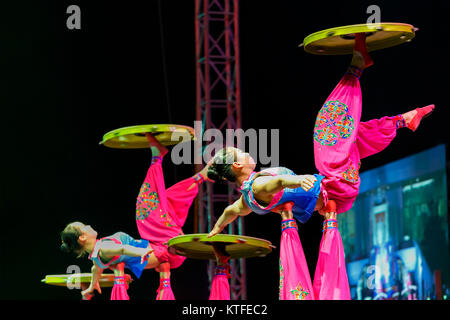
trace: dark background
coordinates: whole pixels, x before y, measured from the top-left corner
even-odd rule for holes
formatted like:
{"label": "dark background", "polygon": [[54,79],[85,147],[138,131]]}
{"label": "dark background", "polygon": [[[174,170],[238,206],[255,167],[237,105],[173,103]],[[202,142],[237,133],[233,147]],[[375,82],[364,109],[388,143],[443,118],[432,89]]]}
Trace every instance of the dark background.
{"label": "dark background", "polygon": [[[172,0],[139,2],[109,1],[18,1],[0,4],[0,113],[2,135],[0,203],[2,299],[80,299],[79,291],[45,285],[40,282],[47,274],[64,274],[69,265],[78,264],[85,273],[91,269],[88,259],[76,260],[59,252],[60,232],[67,223],[78,220],[93,226],[101,237],[121,230],[139,238],[135,223],[135,200],[150,161],[150,150],[114,150],[97,145],[106,132],[124,126],[152,123],[173,123],[193,126],[195,118],[195,65],[194,0]],[[368,170],[448,141],[448,49],[448,1],[294,1],[242,0],[240,6],[242,128],[281,129],[280,164],[299,173],[314,173],[312,131],[318,110],[347,68],[351,56],[317,56],[305,53],[298,45],[309,34],[326,28],[367,22],[367,6],[375,4],[381,7],[381,21],[408,23],[420,28],[412,42],[372,53],[375,65],[364,72],[361,81],[363,96],[363,121],[388,115],[395,115],[432,103],[437,104],[434,114],[423,122],[416,134],[404,128],[383,154],[363,160],[361,171]],[[248,299],[278,299],[278,248],[267,258],[247,259]],[[205,261],[188,260],[172,273],[173,290],[177,299],[207,299],[209,295]],[[245,222],[247,235],[267,239],[279,247],[280,219],[277,215],[248,215]],[[312,278],[317,259],[322,219],[317,214],[299,230]],[[151,300],[155,299],[159,274],[147,270],[129,289],[131,299]],[[166,160],[164,170],[167,186],[193,174],[193,165],[175,166]],[[81,6],[82,30],[68,30],[66,9],[71,3]],[[193,233],[193,218],[191,213],[184,228],[185,233]],[[100,299],[109,299],[110,289],[104,289]],[[164,51],[161,45],[161,32],[164,38]]]}

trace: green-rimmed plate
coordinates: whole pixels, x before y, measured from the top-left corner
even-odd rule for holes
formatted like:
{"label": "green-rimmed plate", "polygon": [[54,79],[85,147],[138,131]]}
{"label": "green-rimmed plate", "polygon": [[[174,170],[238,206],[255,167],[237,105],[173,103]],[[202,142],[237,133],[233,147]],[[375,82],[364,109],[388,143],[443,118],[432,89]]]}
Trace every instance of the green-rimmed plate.
{"label": "green-rimmed plate", "polygon": [[189,234],[175,237],[168,241],[168,247],[170,252],[190,258],[197,259],[215,259],[215,255],[213,249],[213,242],[224,246],[225,250],[230,256],[231,259],[258,257],[263,257],[270,253],[274,247],[271,242],[266,240],[252,237],[239,235],[219,234],[207,239],[207,233],[200,233],[198,234]]}
{"label": "green-rimmed plate", "polygon": [[306,37],[302,43],[304,50],[310,53],[320,55],[339,55],[352,54],[354,45],[355,33],[366,33],[366,43],[368,51],[374,51],[398,45],[402,43],[411,41],[414,37],[415,33],[418,29],[409,24],[399,23],[371,23],[369,24],[360,24],[331,28],[314,33]]}
{"label": "green-rimmed plate", "polygon": [[[41,282],[51,285],[60,286],[76,285],[76,283],[89,285],[91,281],[92,277],[92,273],[74,273],[71,274],[47,275]],[[114,283],[114,274],[102,274],[100,280],[99,278],[99,283],[101,287],[113,287]],[[125,278],[128,284],[133,281],[132,277],[128,274],[125,274]]]}
{"label": "green-rimmed plate", "polygon": [[149,148],[149,143],[145,135],[147,133],[151,133],[162,145],[167,146],[174,145],[186,141],[194,140],[194,130],[192,127],[172,124],[148,124],[146,125],[139,125],[120,128],[109,132],[104,135],[100,144],[111,148],[128,149],[132,149]]}

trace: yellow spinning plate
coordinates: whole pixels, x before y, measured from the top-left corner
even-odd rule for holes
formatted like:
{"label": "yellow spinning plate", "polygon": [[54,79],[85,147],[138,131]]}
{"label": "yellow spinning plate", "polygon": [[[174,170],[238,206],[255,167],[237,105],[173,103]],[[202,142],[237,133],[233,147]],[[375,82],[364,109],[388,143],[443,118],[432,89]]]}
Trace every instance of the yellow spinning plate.
{"label": "yellow spinning plate", "polygon": [[174,237],[168,241],[168,246],[169,252],[195,259],[215,259],[215,255],[213,249],[213,244],[216,244],[224,246],[225,251],[229,254],[231,259],[257,257],[263,257],[270,253],[274,247],[270,241],[247,236],[223,234],[219,234],[207,239],[207,233],[200,233],[198,234],[191,234]]}
{"label": "yellow spinning plate", "polygon": [[[91,273],[76,273],[72,274],[47,275],[41,282],[51,285],[60,286],[74,285],[77,283],[82,284],[89,285],[91,281],[92,275]],[[102,274],[100,280],[99,278],[99,283],[101,287],[113,287],[114,283],[114,274]],[[125,279],[129,285],[133,280],[129,274],[125,274]]]}
{"label": "yellow spinning plate", "polygon": [[172,124],[150,124],[148,125],[141,125],[125,127],[114,130],[107,133],[103,136],[103,140],[99,143],[111,148],[128,149],[134,149],[147,148],[149,147],[149,143],[144,133],[151,133],[162,145],[167,146],[174,145],[184,141],[194,140],[194,130],[192,127]]}
{"label": "yellow spinning plate", "polygon": [[373,23],[369,24],[360,24],[331,28],[314,33],[306,37],[300,46],[304,45],[304,50],[310,53],[320,55],[339,55],[352,54],[354,45],[355,33],[366,33],[366,44],[369,52],[386,48],[398,45],[402,43],[411,41],[418,29],[411,25],[400,23]]}

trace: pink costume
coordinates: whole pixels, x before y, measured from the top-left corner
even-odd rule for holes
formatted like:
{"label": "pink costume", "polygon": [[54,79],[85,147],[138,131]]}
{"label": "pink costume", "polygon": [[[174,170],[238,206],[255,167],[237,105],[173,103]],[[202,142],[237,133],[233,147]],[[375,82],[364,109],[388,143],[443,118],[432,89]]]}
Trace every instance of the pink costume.
{"label": "pink costume", "polygon": [[279,300],[315,300],[315,296],[307,264],[298,233],[296,223],[294,219],[282,220],[282,232],[280,246],[280,259],[279,263],[280,273]]}
{"label": "pink costume", "polygon": [[[157,258],[160,263],[169,263],[171,268],[177,268],[185,261],[185,257],[168,252],[167,245],[168,240],[172,238],[183,234],[182,228],[186,220],[191,205],[198,192],[198,184],[204,182],[203,178],[199,174],[179,182],[166,190],[164,180],[162,169],[162,156],[152,157],[152,163],[148,171],[139,193],[136,205],[136,221],[138,230],[142,239],[147,239],[152,247]],[[171,288],[169,279],[161,279],[157,295],[157,299],[166,300],[173,300],[174,296]],[[196,183],[191,190],[187,189],[194,183]]]}
{"label": "pink costume", "polygon": [[231,277],[229,273],[229,265],[225,266],[217,266],[216,268],[215,275],[212,282],[211,286],[211,290],[209,300],[230,300],[230,295],[229,278]]}
{"label": "pink costume", "polygon": [[342,213],[350,210],[359,190],[360,182],[359,175],[360,159],[376,154],[386,148],[395,137],[397,128],[405,126],[403,116],[385,117],[365,122],[360,122],[362,106],[362,98],[359,80],[362,71],[355,67],[350,67],[347,72],[325,102],[317,117],[314,129],[314,154],[316,167],[320,174],[326,177],[322,181],[324,191],[329,199],[335,200],[337,213]]}
{"label": "pink costume", "polygon": [[[352,65],[328,98],[318,114],[314,129],[314,147],[315,165],[320,174],[326,176],[322,181],[322,192],[325,204],[329,198],[336,202],[336,213],[342,213],[348,211],[351,207],[358,194],[360,183],[359,175],[360,159],[376,154],[386,148],[396,135],[397,128],[405,127],[403,116],[387,117],[366,122],[360,122],[362,106],[362,99],[359,78],[362,71]],[[314,290],[316,299],[350,299],[350,293],[346,271],[344,252],[341,237],[337,227],[336,220],[326,220],[314,279]]]}

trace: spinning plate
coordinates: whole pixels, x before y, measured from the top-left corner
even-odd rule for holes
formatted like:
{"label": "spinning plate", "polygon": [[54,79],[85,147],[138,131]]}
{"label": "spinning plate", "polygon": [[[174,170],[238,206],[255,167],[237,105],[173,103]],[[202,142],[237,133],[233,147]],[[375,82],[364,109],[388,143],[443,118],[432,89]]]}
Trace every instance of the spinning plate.
{"label": "spinning plate", "polygon": [[402,43],[411,41],[418,29],[409,24],[397,23],[372,23],[370,24],[360,24],[331,28],[314,33],[306,37],[303,42],[304,50],[310,53],[320,55],[339,55],[352,54],[354,45],[355,33],[366,33],[366,44],[369,52],[386,48],[398,45]]}
{"label": "spinning plate", "polygon": [[[40,281],[50,285],[61,286],[67,286],[68,284],[75,285],[79,280],[79,285],[84,284],[89,285],[92,277],[91,273],[78,273],[73,274],[48,275]],[[113,287],[114,283],[114,274],[113,273],[109,274],[102,274],[98,284],[102,287]],[[128,284],[133,281],[132,277],[128,274],[125,274],[125,278]]]}
{"label": "spinning plate", "polygon": [[167,146],[174,145],[184,141],[193,140],[194,138],[194,130],[192,127],[172,124],[151,124],[149,125],[141,125],[125,127],[114,130],[107,133],[103,136],[103,140],[99,143],[111,148],[130,149],[149,148],[149,143],[144,133],[151,133],[162,145]]}
{"label": "spinning plate", "polygon": [[201,233],[199,234],[192,234],[184,235],[173,238],[168,241],[168,247],[170,252],[190,258],[197,259],[216,259],[213,249],[213,244],[216,244],[224,246],[225,250],[230,256],[231,259],[259,257],[263,257],[270,253],[274,247],[270,241],[247,236],[223,234],[219,234],[207,239],[207,233]]}

